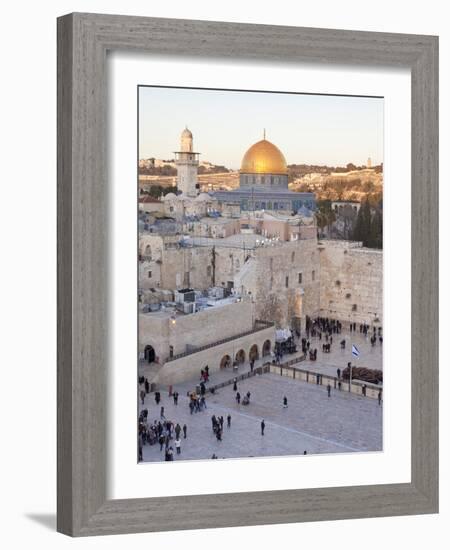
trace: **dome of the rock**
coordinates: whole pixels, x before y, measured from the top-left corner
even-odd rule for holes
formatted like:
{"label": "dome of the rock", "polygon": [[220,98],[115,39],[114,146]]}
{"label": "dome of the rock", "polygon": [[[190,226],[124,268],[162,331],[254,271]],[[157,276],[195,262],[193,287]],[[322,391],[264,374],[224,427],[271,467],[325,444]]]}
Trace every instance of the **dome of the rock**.
{"label": "dome of the rock", "polygon": [[287,164],[284,156],[280,150],[274,144],[264,138],[250,147],[245,154],[242,161],[240,170],[241,174],[268,174],[287,175]]}

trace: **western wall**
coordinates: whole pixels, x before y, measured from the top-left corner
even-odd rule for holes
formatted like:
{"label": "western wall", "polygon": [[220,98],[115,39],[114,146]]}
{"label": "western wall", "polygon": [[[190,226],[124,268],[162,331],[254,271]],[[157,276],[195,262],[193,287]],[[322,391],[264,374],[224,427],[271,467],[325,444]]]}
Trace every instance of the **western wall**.
{"label": "western wall", "polygon": [[383,319],[383,250],[364,248],[358,242],[325,240],[318,243],[318,247],[320,251],[320,316],[335,318],[341,321],[382,325]]}

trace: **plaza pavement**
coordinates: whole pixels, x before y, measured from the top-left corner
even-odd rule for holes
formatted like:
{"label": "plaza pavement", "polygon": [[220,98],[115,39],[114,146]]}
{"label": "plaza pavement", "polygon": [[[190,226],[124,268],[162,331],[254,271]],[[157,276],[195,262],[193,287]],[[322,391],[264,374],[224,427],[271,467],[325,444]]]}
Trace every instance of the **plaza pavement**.
{"label": "plaza pavement", "polygon": [[[165,409],[165,417],[181,425],[187,424],[187,439],[182,439],[181,455],[174,455],[174,460],[209,459],[214,453],[220,458],[296,455],[301,454],[306,450],[308,454],[382,451],[382,408],[375,399],[367,398],[332,389],[329,399],[325,387],[267,373],[249,378],[237,384],[242,397],[247,391],[251,391],[251,402],[249,406],[237,405],[232,385],[221,388],[214,394],[206,394],[207,410],[190,415],[187,392],[194,390],[199,381],[199,377],[174,386],[179,393],[179,405],[175,406],[166,389],[161,389],[162,401],[157,407],[153,393],[147,394],[143,407],[149,410],[148,422],[159,419],[161,404]],[[335,376],[338,366],[342,371],[350,360],[356,366],[382,369],[382,349],[379,343],[372,349],[369,339],[359,334],[347,333],[333,336],[332,353],[323,353],[321,345],[325,342],[315,338],[311,339],[311,346],[318,348],[318,361],[305,360],[298,364],[299,368]],[[164,451],[160,452],[158,444],[143,447],[143,461],[164,461]],[[224,416],[223,441],[217,441],[211,426],[212,414]],[[211,384],[216,384],[232,379],[237,373],[231,369],[226,369],[211,374]],[[356,345],[361,353],[357,360],[351,356],[351,343]],[[248,371],[249,364],[239,366],[238,375]],[[263,418],[266,424],[265,435],[261,436],[260,423]],[[339,341],[346,337],[346,350],[340,350]],[[232,417],[231,428],[226,427],[226,418],[229,413]],[[284,410],[282,401],[285,394],[288,399],[288,408]],[[267,362],[265,358],[257,361],[255,367]],[[286,361],[296,356],[289,354],[282,358]]]}

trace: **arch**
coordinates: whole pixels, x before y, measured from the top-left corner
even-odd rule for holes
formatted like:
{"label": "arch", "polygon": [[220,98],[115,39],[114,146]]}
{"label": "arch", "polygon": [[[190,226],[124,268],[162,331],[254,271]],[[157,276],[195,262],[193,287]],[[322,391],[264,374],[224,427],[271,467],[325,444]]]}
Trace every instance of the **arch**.
{"label": "arch", "polygon": [[250,361],[259,359],[259,352],[257,344],[253,344],[250,349],[248,354],[249,358]]}
{"label": "arch", "polygon": [[270,354],[271,350],[271,342],[270,340],[266,340],[263,345],[262,352],[262,356],[264,357]]}
{"label": "arch", "polygon": [[144,354],[145,360],[146,361],[149,363],[150,363],[154,362],[155,358],[155,352],[154,348],[150,345],[146,345],[144,350]]}
{"label": "arch", "polygon": [[235,357],[235,361],[239,364],[241,364],[245,362],[245,359],[246,355],[244,350],[242,349],[241,349],[236,353]]}
{"label": "arch", "polygon": [[231,365],[231,357],[228,355],[224,355],[221,360],[220,364],[220,368],[222,369],[227,367]]}
{"label": "arch", "polygon": [[145,247],[144,251],[144,255],[146,258],[147,259],[151,260],[152,254],[152,250],[150,245],[148,243]]}

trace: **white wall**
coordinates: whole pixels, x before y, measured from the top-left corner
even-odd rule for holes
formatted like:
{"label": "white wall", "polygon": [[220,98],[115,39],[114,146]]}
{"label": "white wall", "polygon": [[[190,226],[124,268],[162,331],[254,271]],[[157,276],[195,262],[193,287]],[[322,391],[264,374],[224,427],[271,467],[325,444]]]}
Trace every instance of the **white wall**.
{"label": "white wall", "polygon": [[[5,548],[103,548],[144,547],[225,549],[246,547],[274,548],[280,546],[309,548],[386,549],[399,542],[406,549],[443,548],[448,545],[448,524],[450,517],[449,468],[449,399],[442,403],[441,422],[441,467],[442,491],[440,516],[410,517],[217,530],[70,540],[54,532],[56,459],[55,448],[56,377],[55,372],[56,310],[55,285],[56,185],[56,16],[73,11],[83,11],[262,23],[410,33],[440,34],[441,70],[441,137],[440,142],[443,168],[449,148],[450,30],[443,0],[400,2],[386,0],[370,3],[353,0],[305,2],[282,0],[267,3],[262,0],[215,2],[210,0],[158,2],[81,0],[49,0],[38,2],[16,0],[4,3],[2,11],[2,30],[0,34],[2,58],[1,114],[2,178],[1,209],[2,267],[1,276],[2,332],[1,363],[3,378],[0,406],[2,455],[2,542]],[[27,227],[19,213],[24,195],[33,207],[33,228]],[[442,361],[441,386],[445,391],[450,385],[449,370]],[[442,184],[441,203],[446,209],[450,203],[449,186]],[[442,270],[442,280],[449,280],[447,245]],[[33,306],[26,332],[22,330],[25,308]],[[442,285],[442,299],[448,302],[450,287]],[[25,158],[34,173],[27,167],[27,177],[20,177]],[[34,270],[19,268],[25,260]],[[35,246],[27,246],[31,232]],[[448,237],[447,225],[444,221],[443,229]]]}

